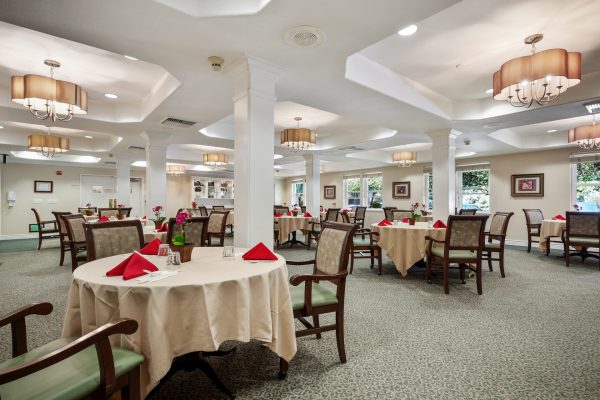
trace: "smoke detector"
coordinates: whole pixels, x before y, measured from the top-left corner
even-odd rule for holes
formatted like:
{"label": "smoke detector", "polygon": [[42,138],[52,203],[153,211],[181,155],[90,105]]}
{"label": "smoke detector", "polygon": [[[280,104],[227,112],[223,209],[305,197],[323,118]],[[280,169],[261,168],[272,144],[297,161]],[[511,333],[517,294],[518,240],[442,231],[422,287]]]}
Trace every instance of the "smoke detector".
{"label": "smoke detector", "polygon": [[325,38],[324,32],[320,29],[312,26],[300,26],[291,28],[286,31],[284,37],[286,43],[290,46],[304,48],[313,48],[319,46],[324,42]]}
{"label": "smoke detector", "polygon": [[466,146],[470,145],[471,141],[470,139],[464,139],[464,143]]}
{"label": "smoke detector", "polygon": [[214,71],[220,71],[223,63],[224,63],[224,59],[222,57],[216,56],[211,56],[207,58],[209,62]]}

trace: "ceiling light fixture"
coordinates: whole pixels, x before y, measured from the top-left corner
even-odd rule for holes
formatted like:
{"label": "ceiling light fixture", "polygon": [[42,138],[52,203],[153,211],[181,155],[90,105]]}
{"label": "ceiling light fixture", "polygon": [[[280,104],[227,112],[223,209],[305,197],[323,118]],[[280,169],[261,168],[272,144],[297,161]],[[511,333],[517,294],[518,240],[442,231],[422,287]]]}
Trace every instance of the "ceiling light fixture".
{"label": "ceiling light fixture", "polygon": [[87,135],[83,136],[87,139],[93,139],[93,136]]}
{"label": "ceiling light fixture", "polygon": [[204,153],[203,156],[203,164],[208,166],[212,168],[212,169],[216,169],[225,167],[228,163],[228,156],[223,153]]}
{"label": "ceiling light fixture", "polygon": [[105,93],[104,96],[110,99],[117,99],[118,97],[118,95],[110,93]]}
{"label": "ceiling light fixture", "polygon": [[125,58],[130,60],[137,61],[138,61],[138,58],[132,56],[126,55],[124,55]]}
{"label": "ceiling light fixture", "polygon": [[557,98],[563,92],[580,83],[581,79],[581,53],[555,48],[536,53],[535,44],[543,39],[543,34],[536,34],[526,37],[524,43],[531,46],[531,55],[514,58],[503,64],[500,69],[494,73],[493,78],[494,99],[503,100],[516,107],[530,107],[534,102],[540,105],[545,105]]}
{"label": "ceiling light fixture", "polygon": [[595,113],[593,116],[593,121],[592,125],[586,125],[577,127],[569,130],[568,137],[568,143],[577,143],[579,147],[585,150],[596,150],[600,149],[600,125],[596,125],[595,120]]}
{"label": "ceiling light fixture", "polygon": [[551,129],[546,131],[548,133],[554,133],[558,131],[557,129]]}
{"label": "ceiling light fixture", "polygon": [[409,167],[415,164],[417,160],[417,157],[416,152],[409,152],[403,151],[401,152],[397,152],[393,153],[393,162],[399,167]]}
{"label": "ceiling light fixture", "polygon": [[588,113],[592,114],[596,113],[600,113],[600,103],[596,102],[592,102],[594,103],[590,103],[584,104],[584,105],[588,112]]}
{"label": "ceiling light fixture", "polygon": [[300,128],[299,124],[302,119],[301,117],[295,117],[294,119],[297,123],[297,128],[290,128],[282,130],[280,134],[280,141],[281,145],[288,147],[295,152],[300,152],[316,144],[316,133],[310,129],[304,128]]}
{"label": "ceiling light fixture", "polygon": [[492,94],[494,90],[493,88],[489,89],[488,89],[484,92],[487,94]]}
{"label": "ceiling light fixture", "polygon": [[48,134],[46,135],[33,134],[28,136],[28,149],[36,151],[47,157],[51,157],[69,151],[70,147],[69,139],[52,135],[51,134],[51,128],[48,126]]}
{"label": "ceiling light fixture", "polygon": [[69,82],[54,79],[54,69],[59,68],[61,64],[56,61],[47,59],[43,63],[50,67],[50,77],[30,74],[22,76],[12,76],[11,81],[11,100],[26,107],[37,118],[42,120],[50,118],[54,121],[58,120],[63,121],[69,121],[74,114],[87,114],[87,92],[77,85]]}
{"label": "ceiling light fixture", "polygon": [[166,173],[169,175],[176,176],[180,176],[186,173],[186,168],[184,165],[176,164],[167,164]]}
{"label": "ceiling light fixture", "polygon": [[0,129],[5,129],[3,128],[5,127],[0,125]]}
{"label": "ceiling light fixture", "polygon": [[418,29],[418,27],[416,25],[412,24],[398,31],[398,34],[401,36],[410,36],[414,34]]}

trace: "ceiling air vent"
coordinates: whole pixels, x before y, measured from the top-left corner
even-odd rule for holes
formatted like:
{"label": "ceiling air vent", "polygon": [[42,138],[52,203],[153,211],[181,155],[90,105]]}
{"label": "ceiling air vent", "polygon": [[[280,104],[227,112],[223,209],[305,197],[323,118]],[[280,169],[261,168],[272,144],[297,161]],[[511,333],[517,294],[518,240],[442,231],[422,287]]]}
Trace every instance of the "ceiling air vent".
{"label": "ceiling air vent", "polygon": [[104,164],[113,165],[117,165],[117,162],[113,161],[105,161]]}
{"label": "ceiling air vent", "polygon": [[196,122],[170,117],[168,117],[161,122],[162,127],[173,128],[187,128],[195,125],[197,123]]}
{"label": "ceiling air vent", "polygon": [[144,147],[136,146],[130,146],[129,145],[128,150],[136,150],[145,151],[145,148]]}
{"label": "ceiling air vent", "polygon": [[313,48],[318,46],[322,44],[325,39],[324,33],[321,29],[311,26],[300,26],[288,29],[285,33],[284,38],[287,44],[294,47],[307,48]]}
{"label": "ceiling air vent", "polygon": [[349,147],[344,147],[338,149],[341,151],[364,151],[364,149],[354,146],[347,146]]}

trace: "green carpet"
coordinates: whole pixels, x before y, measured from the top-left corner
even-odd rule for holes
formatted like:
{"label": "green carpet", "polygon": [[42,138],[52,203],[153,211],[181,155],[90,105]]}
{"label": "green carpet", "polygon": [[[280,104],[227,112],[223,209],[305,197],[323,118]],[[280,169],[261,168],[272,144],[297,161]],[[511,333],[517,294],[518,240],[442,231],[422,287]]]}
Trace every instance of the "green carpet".
{"label": "green carpet", "polygon": [[[400,276],[386,258],[382,277],[369,269],[367,260],[360,260],[347,284],[346,329],[347,364],[339,364],[334,333],[326,333],[320,341],[312,337],[298,339],[298,353],[290,366],[289,377],[284,381],[277,381],[278,360],[276,356],[257,342],[239,344],[235,354],[209,360],[226,385],[241,399],[572,399],[600,399],[600,272],[594,259],[583,264],[575,257],[569,270],[559,258],[512,249],[507,252],[506,268],[507,277],[502,279],[497,270],[483,273],[483,296],[477,296],[474,278],[462,286],[456,275],[451,275],[450,295],[444,295],[439,277],[431,286],[423,280],[423,270],[413,270],[406,279]],[[34,301],[49,301],[56,307],[51,316],[29,318],[28,335],[32,347],[60,336],[71,266],[58,267],[58,249],[46,248],[42,250],[0,254],[0,314]],[[201,372],[179,372],[148,399],[224,399]],[[10,329],[0,328],[0,358],[5,359],[10,355]],[[314,252],[301,249],[277,251],[288,259],[299,260],[311,258]],[[308,268],[289,266],[290,274],[308,272]]]}

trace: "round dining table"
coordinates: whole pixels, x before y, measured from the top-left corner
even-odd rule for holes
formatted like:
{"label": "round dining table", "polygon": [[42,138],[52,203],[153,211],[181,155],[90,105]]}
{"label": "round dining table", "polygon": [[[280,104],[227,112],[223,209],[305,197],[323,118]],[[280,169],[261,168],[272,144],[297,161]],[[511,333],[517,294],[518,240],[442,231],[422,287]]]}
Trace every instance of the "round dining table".
{"label": "round dining table", "polygon": [[410,268],[425,257],[427,244],[425,237],[429,236],[437,240],[445,240],[446,228],[433,228],[429,222],[417,222],[413,225],[399,222],[389,226],[380,226],[376,224],[371,225],[371,231],[379,233],[379,237],[378,244],[386,253],[402,276],[406,276]]}
{"label": "round dining table", "polygon": [[[191,261],[175,266],[179,270],[174,275],[148,282],[146,276],[125,281],[121,276],[109,277],[105,273],[126,258],[128,254],[114,256],[89,262],[77,268],[72,276],[63,328],[63,336],[81,336],[117,318],[130,318],[138,321],[139,327],[135,334],[114,336],[110,339],[113,344],[138,352],[146,356],[141,368],[142,398],[146,396],[168,372],[175,358],[192,352],[217,350],[223,341],[232,340],[244,342],[258,340],[280,357],[289,362],[296,353],[295,328],[285,259],[278,255],[276,261],[245,261],[240,256],[246,250],[235,248],[235,257],[223,257],[223,247],[198,247],[193,250]],[[166,257],[146,256],[160,270],[167,270]]]}
{"label": "round dining table", "polygon": [[547,253],[548,247],[549,239],[553,237],[561,237],[563,229],[566,229],[566,220],[545,219],[541,222],[539,241],[539,250],[543,253]]}
{"label": "round dining table", "polygon": [[[275,221],[277,222],[279,234],[278,238],[281,245],[289,243],[294,244],[304,244],[296,239],[295,234],[296,231],[301,231],[306,232],[312,229],[310,222],[319,222],[319,217],[304,217],[301,213],[296,216],[289,216],[285,215],[280,217],[275,217]],[[293,235],[292,239],[287,242],[284,242],[291,233]]]}

